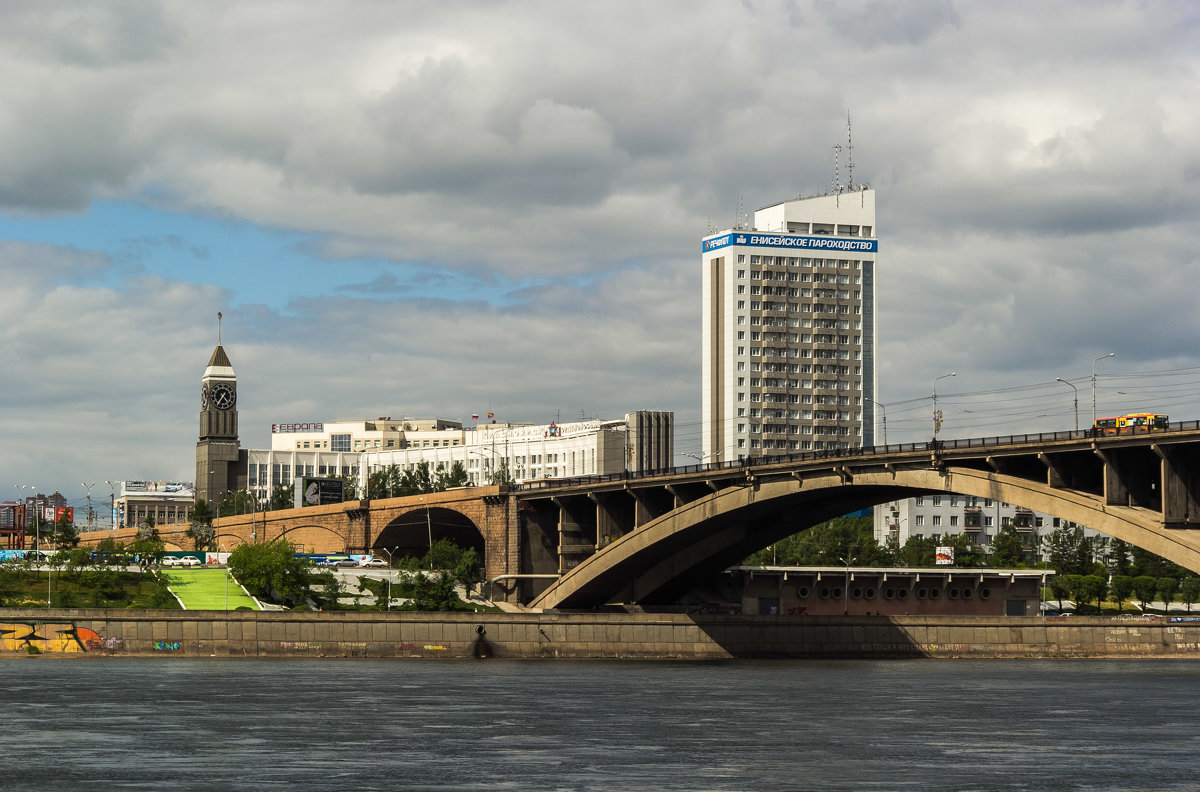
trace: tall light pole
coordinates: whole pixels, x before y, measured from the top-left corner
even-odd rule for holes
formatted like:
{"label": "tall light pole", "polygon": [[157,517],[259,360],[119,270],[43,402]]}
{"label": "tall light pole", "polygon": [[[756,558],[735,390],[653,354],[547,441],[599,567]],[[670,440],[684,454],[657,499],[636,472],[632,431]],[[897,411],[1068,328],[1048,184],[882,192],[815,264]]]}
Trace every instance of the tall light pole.
{"label": "tall light pole", "polygon": [[845,565],[844,602],[844,615],[848,615],[848,600],[849,578],[849,568],[851,563],[855,560],[849,553],[846,558],[839,558]]}
{"label": "tall light pole", "polygon": [[1115,352],[1111,352],[1095,359],[1092,364],[1091,382],[1092,398],[1092,427],[1095,428],[1096,422],[1096,363],[1103,359],[1115,357]]}
{"label": "tall light pole", "polygon": [[93,515],[90,496],[91,490],[95,485],[96,481],[91,484],[84,482],[80,484],[87,490],[87,505],[88,527],[89,533],[93,528]]}
{"label": "tall light pole", "polygon": [[1077,387],[1070,382],[1060,377],[1056,377],[1056,381],[1066,384],[1072,388],[1074,392],[1074,429],[1077,433],[1079,429],[1078,422],[1078,396]]}
{"label": "tall light pole", "polygon": [[934,439],[935,441],[940,427],[941,420],[939,412],[936,405],[936,390],[937,382],[942,379],[956,376],[956,372],[952,372],[936,377],[933,381],[932,397],[933,415],[933,430]]}
{"label": "tall light pole", "polygon": [[112,528],[114,531],[117,527],[114,508],[115,502],[115,488],[113,482],[109,480],[104,481],[110,488],[110,518],[112,521]]}
{"label": "tall light pole", "polygon": [[884,405],[874,400],[871,401],[882,410],[882,420],[883,442],[884,446],[887,447],[886,428],[886,410]]}

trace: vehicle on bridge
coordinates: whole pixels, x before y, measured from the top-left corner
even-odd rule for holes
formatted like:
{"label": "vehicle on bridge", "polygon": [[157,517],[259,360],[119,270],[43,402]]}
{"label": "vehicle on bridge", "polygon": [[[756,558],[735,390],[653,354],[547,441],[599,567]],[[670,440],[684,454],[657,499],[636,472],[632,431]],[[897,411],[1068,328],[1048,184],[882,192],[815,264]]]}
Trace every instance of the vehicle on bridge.
{"label": "vehicle on bridge", "polygon": [[1147,413],[1134,413],[1122,416],[1098,419],[1095,421],[1094,430],[1097,435],[1113,435],[1118,434],[1151,431],[1161,431],[1169,429],[1169,421],[1167,415]]}

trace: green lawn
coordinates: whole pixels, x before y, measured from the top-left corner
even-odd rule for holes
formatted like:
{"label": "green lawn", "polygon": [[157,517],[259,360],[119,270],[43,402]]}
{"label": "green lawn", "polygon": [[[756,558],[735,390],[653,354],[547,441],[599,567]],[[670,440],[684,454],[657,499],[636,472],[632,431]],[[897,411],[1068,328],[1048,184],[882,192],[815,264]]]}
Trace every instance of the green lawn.
{"label": "green lawn", "polygon": [[218,568],[205,568],[201,569],[178,569],[164,570],[163,574],[168,578],[171,591],[182,601],[186,610],[232,610],[243,606],[255,610],[259,609],[254,600],[246,595],[234,579],[226,579],[226,570]]}

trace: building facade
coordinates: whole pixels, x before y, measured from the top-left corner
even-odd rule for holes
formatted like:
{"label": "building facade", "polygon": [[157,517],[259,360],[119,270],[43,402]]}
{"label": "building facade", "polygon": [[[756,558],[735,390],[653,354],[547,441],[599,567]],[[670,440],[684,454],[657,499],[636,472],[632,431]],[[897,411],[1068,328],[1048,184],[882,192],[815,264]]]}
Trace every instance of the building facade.
{"label": "building facade", "polygon": [[[901,547],[912,537],[935,538],[963,535],[986,553],[990,553],[992,540],[1003,523],[1011,523],[1027,548],[1029,561],[1039,560],[1039,538],[1061,527],[1075,528],[1075,524],[1050,515],[991,499],[947,493],[892,501],[876,506],[874,512],[874,534],[877,541],[885,546],[892,542]],[[1100,534],[1081,525],[1089,537]]]}
{"label": "building facade", "polygon": [[408,471],[424,461],[435,469],[461,463],[472,485],[492,483],[502,466],[507,466],[508,476],[518,483],[530,479],[590,475],[671,467],[673,455],[673,412],[641,411],[628,414],[624,420],[596,420],[544,425],[489,423],[465,429],[460,422],[445,419],[385,418],[273,425],[271,450],[246,450],[248,487],[260,502],[269,498],[277,484],[291,486],[298,477],[352,477],[358,480],[358,492],[364,492],[367,476],[393,465]]}
{"label": "building facade", "polygon": [[154,526],[166,526],[183,525],[190,522],[196,498],[196,488],[192,482],[130,481],[117,482],[118,487],[113,502],[113,528],[147,525],[152,519]]}
{"label": "building facade", "polygon": [[751,224],[704,237],[702,241],[702,436],[705,461],[727,462],[745,458],[873,445],[876,390],[876,336],[875,307],[877,241],[874,190],[855,185],[835,194],[783,202],[755,211]]}

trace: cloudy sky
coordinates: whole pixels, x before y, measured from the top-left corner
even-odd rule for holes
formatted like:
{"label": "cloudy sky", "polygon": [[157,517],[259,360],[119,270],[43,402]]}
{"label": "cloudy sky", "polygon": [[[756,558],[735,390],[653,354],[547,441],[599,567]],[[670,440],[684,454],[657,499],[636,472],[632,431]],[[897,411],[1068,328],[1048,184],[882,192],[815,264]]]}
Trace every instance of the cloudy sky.
{"label": "cloudy sky", "polygon": [[937,388],[949,438],[1071,427],[1075,384],[1084,425],[1091,419],[1091,366],[1097,357],[1099,412],[1146,410],[1199,419],[1200,5],[1193,2],[939,2],[746,0],[742,2],[145,2],[81,2],[0,3],[0,330],[3,334],[0,481],[12,498],[22,483],[83,503],[83,482],[139,478],[192,479],[200,380],[224,313],[223,341],[238,375],[243,447],[268,447],[270,423],[388,415],[464,419],[490,409],[502,420],[537,422],[621,415],[634,408],[675,410],[679,452],[699,451],[700,239],[710,227],[729,227],[739,211],[829,189],[851,114],[856,180],[878,189],[880,388],[891,443],[927,437],[932,379],[954,370]]}

